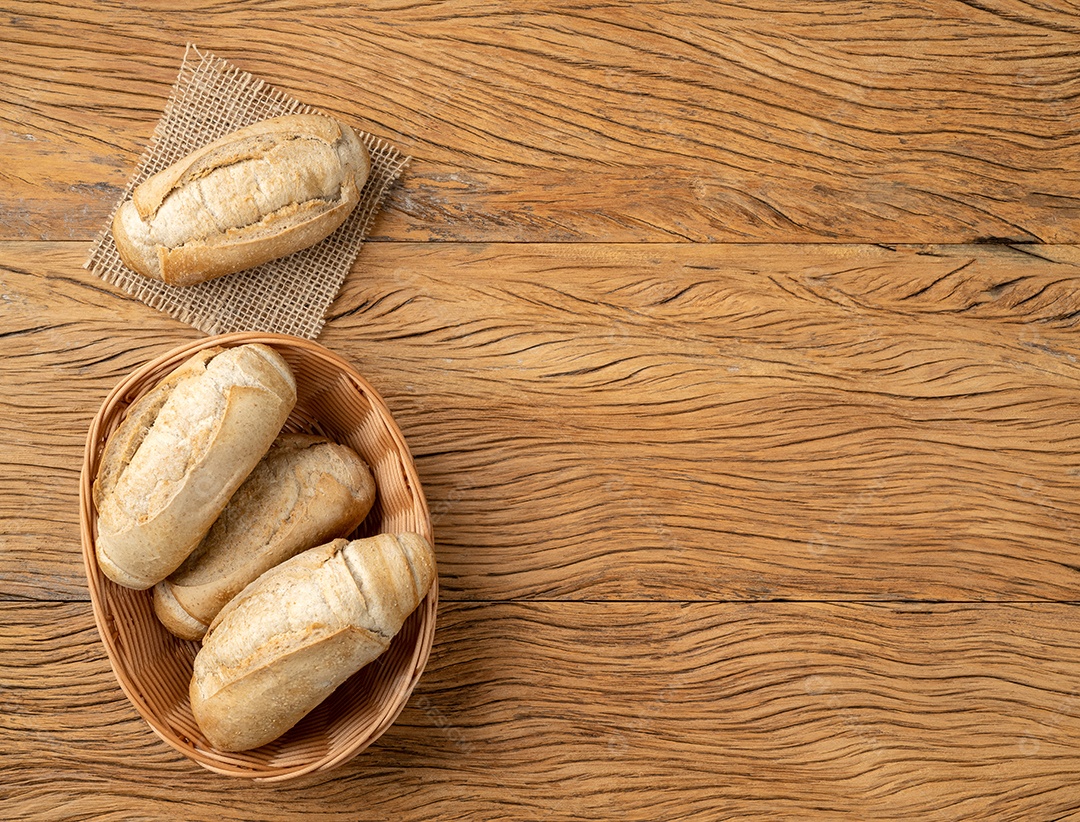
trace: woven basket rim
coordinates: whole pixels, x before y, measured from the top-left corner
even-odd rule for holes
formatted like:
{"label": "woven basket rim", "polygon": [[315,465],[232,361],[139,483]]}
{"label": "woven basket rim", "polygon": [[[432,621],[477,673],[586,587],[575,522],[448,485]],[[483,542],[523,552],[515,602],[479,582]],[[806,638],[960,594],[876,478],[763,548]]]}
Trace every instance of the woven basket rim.
{"label": "woven basket rim", "polygon": [[107,422],[140,395],[164,375],[196,353],[207,348],[262,343],[272,348],[299,351],[339,370],[363,394],[391,438],[424,527],[419,532],[433,543],[431,517],[408,445],[386,403],[375,389],[345,358],[314,341],[285,334],[261,332],[236,332],[214,335],[183,343],[143,363],[120,380],[105,398],[88,429],[80,478],[80,528],[83,558],[95,622],[111,666],[122,691],[156,735],[173,748],[211,772],[267,782],[282,781],[343,765],[379,738],[391,726],[405,706],[426,665],[433,642],[439,589],[437,575],[428,593],[417,609],[421,624],[408,664],[405,684],[390,692],[368,732],[302,765],[271,766],[243,753],[227,753],[197,745],[182,737],[149,706],[138,685],[125,668],[116,632],[109,628],[114,617],[106,608],[103,586],[112,585],[97,565],[94,536],[96,513],[92,499],[92,487]]}

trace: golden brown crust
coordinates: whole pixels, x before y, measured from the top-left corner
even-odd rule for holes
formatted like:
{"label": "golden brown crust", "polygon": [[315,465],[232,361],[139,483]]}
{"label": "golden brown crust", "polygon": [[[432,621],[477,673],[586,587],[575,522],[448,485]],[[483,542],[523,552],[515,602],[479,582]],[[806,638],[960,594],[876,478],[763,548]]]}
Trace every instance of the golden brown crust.
{"label": "golden brown crust", "polygon": [[230,348],[206,358],[199,356],[177,370],[178,378],[166,382],[167,396],[152,391],[146,398],[157,408],[153,415],[136,408],[132,430],[119,429],[118,445],[107,444],[95,494],[98,509],[96,552],[101,570],[114,582],[137,589],[148,588],[168,576],[199,543],[224,506],[276,437],[296,401],[296,382],[282,357],[262,344]]}
{"label": "golden brown crust", "polygon": [[436,575],[433,548],[422,536],[381,534],[370,538],[350,541],[338,540],[303,552],[268,571],[241,591],[217,614],[195,660],[190,692],[194,717],[214,748],[230,751],[248,750],[266,744],[292,727],[354,673],[381,654],[428,591]]}
{"label": "golden brown crust", "polygon": [[214,169],[224,165],[260,157],[266,152],[267,147],[282,139],[290,139],[302,135],[313,137],[328,143],[335,143],[342,138],[342,125],[333,119],[319,115],[299,114],[267,119],[239,129],[202,147],[140,184],[133,193],[133,200],[140,216],[145,220],[150,218],[160,207],[167,196],[176,188],[204,176]]}
{"label": "golden brown crust", "polygon": [[370,154],[350,127],[320,115],[292,115],[265,120],[236,131],[200,149],[140,184],[113,217],[112,233],[123,264],[141,274],[175,285],[190,285],[252,267],[314,245],[341,226],[358,203],[371,167]]}
{"label": "golden brown crust", "polygon": [[193,285],[217,277],[254,267],[313,245],[327,237],[345,221],[356,205],[356,201],[350,199],[328,209],[325,204],[311,201],[284,215],[279,212],[265,222],[267,230],[262,236],[242,239],[243,232],[236,232],[234,236],[223,235],[210,242],[187,244],[174,248],[159,247],[157,266],[161,273],[161,279],[168,284],[179,286]]}
{"label": "golden brown crust", "polygon": [[155,613],[170,631],[184,639],[200,639],[219,610],[238,592],[264,572],[304,550],[351,533],[362,522],[375,500],[375,484],[369,468],[353,450],[317,435],[287,434],[280,436],[231,499],[200,545],[170,577],[154,586]]}
{"label": "golden brown crust", "polygon": [[94,504],[100,507],[104,498],[111,492],[124,469],[140,445],[175,386],[180,382],[204,370],[206,362],[223,349],[210,347],[199,352],[169,374],[131,406],[118,427],[108,438],[100,461],[93,489]]}

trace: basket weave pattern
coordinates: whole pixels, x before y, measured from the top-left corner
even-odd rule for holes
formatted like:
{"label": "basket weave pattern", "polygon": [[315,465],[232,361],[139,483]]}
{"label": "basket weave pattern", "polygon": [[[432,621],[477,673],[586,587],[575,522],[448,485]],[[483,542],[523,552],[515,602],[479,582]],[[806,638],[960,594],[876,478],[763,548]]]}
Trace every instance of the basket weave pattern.
{"label": "basket weave pattern", "polygon": [[83,554],[95,619],[119,684],[140,714],[164,741],[202,766],[219,773],[276,782],[341,765],[372,743],[391,725],[405,705],[425,665],[433,640],[438,592],[437,582],[382,656],[349,679],[330,698],[279,739],[251,752],[227,753],[212,749],[195,723],[187,693],[198,643],[176,639],[162,626],[153,612],[151,592],[127,589],[108,580],[98,567],[95,552],[96,515],[91,490],[106,440],[121,421],[128,407],[197,350],[260,342],[277,350],[292,367],[298,383],[298,400],[284,430],[319,433],[353,448],[372,468],[378,495],[370,513],[353,538],[381,532],[415,532],[433,540],[430,516],[409,450],[385,403],[348,362],[314,342],[285,335],[243,332],[206,338],[179,347],[143,365],[120,382],[107,397],[89,428],[81,477],[80,510]]}

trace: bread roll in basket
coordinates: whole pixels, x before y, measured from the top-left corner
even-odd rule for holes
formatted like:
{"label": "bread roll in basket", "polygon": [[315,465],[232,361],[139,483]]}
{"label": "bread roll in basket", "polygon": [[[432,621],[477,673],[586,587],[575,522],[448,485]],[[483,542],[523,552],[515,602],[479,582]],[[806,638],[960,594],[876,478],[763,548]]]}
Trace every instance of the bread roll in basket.
{"label": "bread roll in basket", "polygon": [[297,403],[283,430],[319,433],[353,448],[371,467],[378,492],[373,508],[352,538],[387,532],[414,532],[432,541],[431,519],[408,447],[383,400],[347,361],[317,343],[285,335],[243,332],[209,337],[182,345],[148,362],[124,378],[107,397],[89,428],[81,477],[80,510],[83,555],[96,623],[118,682],[138,712],[162,740],[203,767],[222,774],[265,781],[280,781],[342,765],[371,744],[393,723],[405,705],[427,661],[433,639],[438,592],[437,580],[382,656],[346,681],[323,703],[283,736],[255,750],[230,754],[215,749],[207,742],[195,721],[188,696],[198,642],[179,640],[166,630],[154,613],[151,590],[132,590],[109,581],[97,563],[94,540],[96,520],[92,487],[107,437],[118,426],[127,407],[180,364],[203,349],[259,342],[276,350],[287,361],[297,380]]}

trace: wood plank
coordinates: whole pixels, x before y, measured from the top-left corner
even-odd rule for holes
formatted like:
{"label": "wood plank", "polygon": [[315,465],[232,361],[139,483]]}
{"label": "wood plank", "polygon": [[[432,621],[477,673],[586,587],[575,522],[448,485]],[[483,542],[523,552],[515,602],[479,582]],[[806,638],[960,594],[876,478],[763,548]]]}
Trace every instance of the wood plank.
{"label": "wood plank", "polygon": [[256,820],[388,818],[403,819],[738,819],[1057,818],[1080,811],[1074,776],[1080,765],[1074,740],[1080,732],[1080,635],[1073,605],[561,603],[444,604],[429,667],[399,721],[369,750],[340,770],[269,790],[204,772],[161,743],[132,711],[113,682],[86,603],[0,603],[0,723],[1,807],[6,818],[26,820],[163,818]]}
{"label": "wood plank", "polygon": [[387,248],[388,272],[351,280],[324,335],[324,344],[353,354],[392,398],[414,446],[437,519],[449,591],[484,591],[508,597],[721,598],[1071,598],[1077,556],[1071,535],[1080,513],[1072,490],[1080,466],[1075,418],[1077,291],[1076,250],[1058,250],[1062,262],[974,248],[668,248],[491,246],[464,250],[419,248],[414,259]]}
{"label": "wood plank", "polygon": [[[371,243],[335,305],[321,342],[352,360],[387,399],[414,452],[434,517],[444,598],[460,599],[1075,599],[1080,571],[1074,536],[1079,525],[1080,425],[1076,415],[1079,248],[1044,248],[1045,257],[987,247],[942,248],[697,246],[416,245]],[[81,269],[84,244],[0,244],[0,292],[6,299],[0,350],[0,440],[0,514],[6,545],[0,556],[0,597],[85,598],[77,529],[77,479],[86,427],[110,387],[137,364],[198,334],[106,286]]]}
{"label": "wood plank", "polygon": [[1074,51],[1080,11],[1066,2],[959,3],[840,0],[794,7],[782,0],[742,3],[643,2],[616,7],[571,0],[538,10],[529,4],[428,3],[363,5],[337,0],[183,6],[10,1],[5,5],[0,93],[0,239],[87,239],[102,227],[162,112],[187,40],[226,58],[284,90],[390,140],[416,159],[374,232],[393,239],[495,241],[971,242],[983,238],[1070,243],[1080,239],[1080,143],[1076,140]]}

